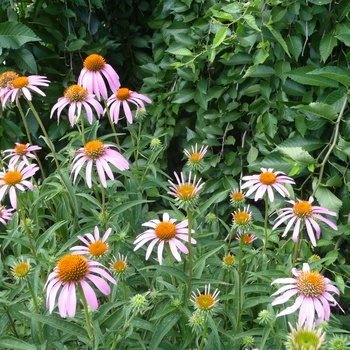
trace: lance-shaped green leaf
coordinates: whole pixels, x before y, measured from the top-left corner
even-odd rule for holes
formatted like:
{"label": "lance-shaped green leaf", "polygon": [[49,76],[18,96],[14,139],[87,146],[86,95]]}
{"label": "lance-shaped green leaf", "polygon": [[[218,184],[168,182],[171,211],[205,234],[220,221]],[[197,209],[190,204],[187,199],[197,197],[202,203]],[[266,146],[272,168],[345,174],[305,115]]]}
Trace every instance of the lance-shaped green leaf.
{"label": "lance-shaped green leaf", "polygon": [[35,350],[37,349],[35,345],[32,345],[27,343],[20,339],[10,336],[4,336],[0,337],[0,347],[3,349],[23,350]]}
{"label": "lance-shaped green leaf", "polygon": [[334,47],[337,46],[338,39],[333,35],[334,34],[328,33],[321,39],[319,47],[320,53],[323,61],[325,62],[332,52]]}
{"label": "lance-shaped green leaf", "polygon": [[216,48],[217,47],[225,40],[227,32],[227,27],[225,26],[223,27],[221,27],[216,33],[213,42],[212,48]]}
{"label": "lance-shaped green leaf", "polygon": [[349,89],[350,85],[350,69],[346,68],[342,68],[333,66],[328,66],[330,67],[326,67],[314,70],[309,72],[308,75],[315,75],[320,76],[334,80],[342,84]]}
{"label": "lance-shaped green leaf", "polygon": [[291,57],[288,47],[286,43],[281,34],[270,25],[269,24],[265,24],[268,29],[269,29],[271,33],[280,44],[289,57]]}
{"label": "lance-shaped green leaf", "polygon": [[313,102],[308,105],[298,105],[291,108],[293,108],[297,109],[303,112],[307,115],[310,113],[313,115],[332,121],[337,119],[338,118],[338,114],[335,109],[331,106],[327,104],[320,102]]}
{"label": "lance-shaped green leaf", "polygon": [[169,52],[172,54],[181,56],[185,56],[192,57],[193,55],[193,54],[189,49],[185,48],[181,48],[179,49],[168,51]]}
{"label": "lance-shaped green leaf", "polygon": [[15,49],[19,49],[23,45],[28,42],[33,41],[40,41],[41,39],[37,36],[35,34],[30,28],[20,23],[16,22],[7,22],[0,24],[0,41],[3,48]]}

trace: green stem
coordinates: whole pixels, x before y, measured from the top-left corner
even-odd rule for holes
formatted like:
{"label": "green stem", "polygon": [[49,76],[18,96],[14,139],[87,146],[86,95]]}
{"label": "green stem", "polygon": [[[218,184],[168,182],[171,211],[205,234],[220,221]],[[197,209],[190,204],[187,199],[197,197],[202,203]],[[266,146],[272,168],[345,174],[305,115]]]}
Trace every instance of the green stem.
{"label": "green stem", "polygon": [[85,137],[85,133],[84,120],[83,116],[80,117],[81,123],[81,130],[82,142],[84,146],[86,142]]}
{"label": "green stem", "polygon": [[93,343],[94,335],[91,323],[87,302],[82,288],[79,282],[77,285],[77,288],[79,293],[83,304],[86,322],[87,327],[91,346]]}
{"label": "green stem", "polygon": [[244,232],[241,232],[239,249],[238,264],[238,302],[237,317],[236,330],[236,334],[238,334],[242,310],[242,279],[243,281],[242,272],[242,262],[243,252],[244,236]]}
{"label": "green stem", "polygon": [[266,254],[266,251],[268,239],[268,228],[267,230],[268,224],[268,195],[266,191],[265,196],[265,212],[264,229],[265,237],[264,241],[263,250],[263,256],[267,255]]}
{"label": "green stem", "polygon": [[188,208],[187,210],[188,228],[188,248],[189,254],[188,252],[189,272],[187,286],[186,301],[188,301],[190,297],[191,287],[192,278],[193,272],[193,260],[192,245],[191,241],[192,235],[192,231],[193,215],[192,211]]}
{"label": "green stem", "polygon": [[17,192],[17,198],[18,210],[22,224],[24,228],[29,241],[30,249],[35,259],[36,259],[37,255],[36,254],[35,248],[33,243],[32,238],[31,232],[27,224],[25,216],[24,206]]}
{"label": "green stem", "polygon": [[104,187],[101,181],[101,204],[102,216],[106,226],[106,229],[108,229],[108,219],[106,211],[105,193],[105,191]]}
{"label": "green stem", "polygon": [[[20,103],[19,100],[17,106],[19,111],[22,118],[23,123],[25,128],[27,137],[30,144],[31,145],[33,145],[27,121]],[[37,155],[36,151],[34,151],[35,157],[36,155],[36,160],[40,168],[42,175],[44,179],[46,178],[44,170],[41,162],[38,156]]]}
{"label": "green stem", "polygon": [[348,99],[346,95],[340,112],[337,119],[335,123],[335,127],[332,138],[332,141],[326,154],[321,164],[319,176],[317,184],[314,189],[313,193],[313,197],[314,196],[322,180],[325,166],[331,154],[337,143],[339,133],[340,123],[340,122],[342,118],[346,107],[348,103]]}
{"label": "green stem", "polygon": [[[27,279],[28,285],[29,290],[32,297],[32,298],[36,313],[39,314],[39,308],[38,306],[36,297],[33,289],[29,280],[30,279]],[[37,323],[39,332],[39,336],[41,344],[45,343],[44,342],[43,332],[42,325],[38,320]]]}
{"label": "green stem", "polygon": [[203,332],[201,342],[198,348],[198,350],[202,350],[205,344],[206,336],[207,336],[208,326],[208,320],[206,316],[206,320],[205,320]]}
{"label": "green stem", "polygon": [[55,150],[51,140],[48,135],[44,126],[33,104],[30,100],[27,99],[27,102],[33,113],[45,137],[53,155],[56,165],[57,170],[60,170],[60,167]]}
{"label": "green stem", "polygon": [[9,320],[13,333],[16,338],[19,338],[19,336],[16,330],[16,327],[11,315],[10,311],[9,311],[8,307],[4,306],[5,313],[7,314]]}
{"label": "green stem", "polygon": [[[169,259],[169,264],[172,268],[174,266],[173,262],[172,255],[169,244],[166,244],[166,248],[168,253]],[[173,275],[171,275],[172,284],[175,288],[176,286],[175,279]]]}
{"label": "green stem", "polygon": [[300,230],[298,237],[298,241],[295,244],[293,258],[292,266],[294,267],[300,255],[301,247],[303,236],[303,226]]}
{"label": "green stem", "polygon": [[119,152],[120,150],[120,144],[115,127],[115,125],[111,117],[109,109],[107,105],[106,99],[105,101],[104,99],[104,103],[107,114],[108,119],[113,132],[115,136],[115,140],[118,147]]}

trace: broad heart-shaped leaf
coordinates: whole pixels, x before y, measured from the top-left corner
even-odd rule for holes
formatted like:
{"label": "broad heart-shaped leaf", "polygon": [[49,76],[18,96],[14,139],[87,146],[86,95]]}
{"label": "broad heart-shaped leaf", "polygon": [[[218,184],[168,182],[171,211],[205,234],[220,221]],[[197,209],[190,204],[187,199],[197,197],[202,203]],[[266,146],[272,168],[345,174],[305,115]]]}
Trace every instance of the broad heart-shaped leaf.
{"label": "broad heart-shaped leaf", "polygon": [[18,49],[24,44],[31,41],[40,41],[41,39],[35,35],[35,33],[28,27],[20,23],[16,22],[7,22],[0,24],[0,37],[1,47],[5,48],[14,49]]}
{"label": "broad heart-shaped leaf", "polygon": [[0,348],[3,349],[22,350],[35,350],[37,349],[35,345],[32,345],[27,343],[20,339],[10,336],[4,336],[0,337]]}
{"label": "broad heart-shaped leaf", "polygon": [[325,62],[332,52],[334,47],[337,46],[338,39],[333,35],[334,34],[328,33],[321,39],[319,47],[321,56],[323,61]]}
{"label": "broad heart-shaped leaf", "polygon": [[343,68],[332,66],[328,66],[330,67],[326,67],[314,70],[309,72],[308,75],[314,75],[321,76],[327,78],[332,79],[342,84],[349,89],[350,85],[350,69],[348,68]]}
{"label": "broad heart-shaped leaf", "polygon": [[332,121],[338,118],[338,114],[335,109],[331,106],[327,104],[320,102],[313,102],[308,105],[301,105],[293,106],[292,108],[298,109],[306,114],[310,113],[318,117],[319,117]]}
{"label": "broad heart-shaped leaf", "polygon": [[290,158],[296,163],[299,165],[303,165],[306,166],[310,164],[315,164],[316,160],[306,151],[300,147],[279,147],[279,151],[285,155]]}
{"label": "broad heart-shaped leaf", "polygon": [[304,85],[309,85],[323,87],[327,87],[336,88],[338,87],[338,83],[332,79],[326,78],[326,77],[308,74],[310,72],[314,70],[315,70],[315,68],[311,66],[306,66],[298,68],[297,68],[286,74],[293,80]]}

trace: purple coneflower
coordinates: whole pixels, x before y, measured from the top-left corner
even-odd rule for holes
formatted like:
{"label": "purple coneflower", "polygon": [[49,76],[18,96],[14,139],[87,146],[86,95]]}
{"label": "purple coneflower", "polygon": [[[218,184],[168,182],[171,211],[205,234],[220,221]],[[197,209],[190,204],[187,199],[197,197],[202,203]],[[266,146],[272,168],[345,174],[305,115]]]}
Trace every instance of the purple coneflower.
{"label": "purple coneflower", "polygon": [[110,65],[106,63],[104,58],[100,55],[96,54],[90,54],[84,61],[84,67],[81,72],[78,78],[78,85],[80,85],[87,89],[89,93],[97,96],[99,101],[101,95],[106,101],[108,97],[107,88],[104,79],[104,77],[107,81],[112,92],[113,91],[117,91],[120,86],[119,77],[115,70]]}
{"label": "purple coneflower", "polygon": [[[185,220],[175,225],[176,219],[171,219],[168,213],[163,213],[163,221],[155,219],[142,224],[142,226],[150,227],[151,228],[137,236],[134,242],[135,246],[134,251],[135,251],[148,242],[151,241],[147,249],[146,256],[147,261],[154,247],[158,242],[158,258],[159,264],[162,264],[162,256],[165,244],[169,244],[171,252],[177,261],[181,261],[181,257],[178,251],[178,248],[183,254],[188,254],[188,249],[179,239],[188,242],[188,220]],[[191,244],[196,244],[196,240],[191,237]]]}
{"label": "purple coneflower", "polygon": [[120,111],[120,107],[122,107],[124,111],[127,121],[131,124],[133,123],[133,119],[131,111],[129,104],[130,103],[134,104],[137,108],[136,112],[136,116],[137,116],[140,108],[145,109],[144,101],[148,103],[153,102],[149,98],[144,95],[138,93],[130,90],[127,88],[119,88],[115,94],[108,98],[107,105],[110,109],[110,113],[113,120],[116,125],[119,119]]}
{"label": "purple coneflower", "polygon": [[98,300],[95,292],[87,281],[92,282],[99,291],[108,296],[111,290],[109,285],[102,277],[116,285],[116,281],[104,270],[104,266],[98,262],[86,259],[83,255],[68,254],[61,258],[58,262],[54,270],[49,276],[44,288],[47,293],[46,303],[50,313],[54,310],[57,291],[62,287],[58,300],[58,307],[61,317],[69,316],[74,318],[76,311],[76,288],[81,289],[88,304],[92,310],[98,309]]}
{"label": "purple coneflower", "polygon": [[98,118],[103,114],[103,109],[99,102],[95,101],[94,95],[88,93],[86,89],[78,85],[72,85],[66,89],[64,93],[64,97],[59,98],[56,104],[52,107],[50,117],[51,119],[56,109],[57,111],[58,122],[62,111],[65,107],[69,105],[68,116],[71,126],[75,124],[81,115],[82,107],[85,109],[88,121],[91,125],[93,122],[93,112],[90,106],[91,105],[93,106]]}
{"label": "purple coneflower", "polygon": [[23,160],[16,168],[12,164],[7,171],[5,170],[0,173],[0,201],[2,200],[7,190],[9,191],[9,196],[11,205],[15,210],[17,207],[17,190],[24,192],[26,187],[33,191],[35,186],[29,181],[27,179],[33,176],[39,168],[39,167],[34,164],[27,165]]}
{"label": "purple coneflower", "polygon": [[9,165],[13,165],[15,164],[20,160],[25,162],[25,164],[29,165],[29,163],[28,158],[35,159],[36,159],[36,156],[32,153],[30,152],[40,150],[42,147],[35,145],[31,146],[30,143],[25,144],[15,143],[15,145],[14,149],[12,149],[4,150],[3,153],[9,153],[4,159],[11,157],[10,162],[9,160]]}
{"label": "purple coneflower", "polygon": [[8,221],[12,220],[12,211],[14,210],[13,208],[9,209],[7,209],[1,205],[0,206],[0,222],[5,225],[6,225]]}
{"label": "purple coneflower", "polygon": [[13,103],[16,99],[16,104],[19,98],[22,94],[27,100],[31,101],[32,99],[31,90],[45,97],[45,93],[38,88],[38,86],[49,86],[49,81],[46,77],[42,76],[35,75],[27,76],[21,76],[14,79],[11,84],[8,88],[4,88],[0,90],[0,98],[2,102],[3,107],[5,107],[7,100],[11,101]]}
{"label": "purple coneflower", "polygon": [[106,242],[112,230],[111,228],[107,229],[101,240],[99,230],[97,226],[95,226],[94,231],[94,236],[90,233],[86,233],[85,235],[89,240],[81,236],[78,236],[78,239],[82,241],[86,246],[75,246],[69,249],[74,252],[71,254],[89,254],[93,258],[99,258],[107,253],[109,246]]}
{"label": "purple coneflower", "polygon": [[337,226],[333,222],[319,214],[322,214],[336,216],[337,214],[325,208],[318,206],[312,206],[313,198],[314,197],[310,196],[308,201],[298,200],[298,202],[292,201],[286,201],[294,205],[290,208],[285,208],[275,211],[282,214],[275,220],[277,221],[271,230],[273,230],[280,226],[283,222],[288,221],[285,229],[282,235],[283,238],[294,224],[295,224],[292,237],[293,241],[297,242],[301,227],[302,222],[305,224],[308,235],[313,246],[316,246],[316,241],[314,231],[315,229],[317,239],[319,239],[321,231],[320,227],[317,221],[321,221],[329,225],[332,229],[337,230]]}
{"label": "purple coneflower", "polygon": [[279,171],[274,172],[272,168],[267,169],[265,168],[261,168],[262,173],[258,174],[249,176],[245,176],[241,179],[248,181],[240,187],[243,189],[250,187],[247,192],[246,197],[255,192],[255,201],[262,198],[267,191],[270,202],[274,202],[274,194],[273,190],[276,190],[281,196],[285,197],[285,196],[289,197],[290,195],[288,191],[282,184],[284,183],[289,184],[293,184],[295,183],[292,178],[286,176],[283,172]]}
{"label": "purple coneflower", "polygon": [[108,162],[110,163],[120,170],[125,170],[129,168],[129,164],[125,158],[119,152],[110,148],[116,146],[104,144],[102,141],[94,140],[86,143],[84,147],[79,149],[75,153],[77,154],[72,162],[71,171],[74,175],[74,183],[78,174],[84,165],[86,163],[86,179],[88,187],[92,188],[92,165],[95,163],[100,180],[103,186],[107,188],[107,185],[105,173],[106,173],[110,180],[114,180],[114,176],[112,170],[109,165]]}
{"label": "purple coneflower", "polygon": [[[284,293],[272,301],[272,305],[278,305],[286,302],[292,297],[294,301],[294,304],[277,314],[277,317],[293,313],[294,312],[299,309],[298,323],[301,327],[305,322],[310,330],[314,322],[315,310],[319,318],[316,320],[316,326],[325,320],[328,321],[330,317],[330,305],[334,306],[338,305],[341,308],[335,299],[329,292],[336,292],[339,296],[339,290],[331,284],[329,279],[325,277],[318,272],[310,269],[309,263],[303,263],[303,268],[301,272],[294,268],[292,270],[293,275],[297,278],[279,278],[273,281],[271,284],[287,284],[279,289],[271,296],[273,296]],[[293,297],[299,295],[295,298]]]}

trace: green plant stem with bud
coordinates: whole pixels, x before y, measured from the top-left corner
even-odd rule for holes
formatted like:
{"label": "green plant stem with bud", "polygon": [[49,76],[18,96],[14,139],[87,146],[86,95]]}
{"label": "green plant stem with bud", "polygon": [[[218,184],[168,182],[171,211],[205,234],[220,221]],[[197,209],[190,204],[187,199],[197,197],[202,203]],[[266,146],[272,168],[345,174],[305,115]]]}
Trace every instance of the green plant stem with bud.
{"label": "green plant stem with bud", "polygon": [[47,143],[49,147],[50,148],[55,161],[57,170],[60,170],[60,166],[54,147],[52,142],[48,135],[46,130],[41,120],[39,115],[36,110],[33,104],[30,100],[27,99],[27,102],[35,117],[45,137]]}
{"label": "green plant stem with bud", "polygon": [[115,349],[118,344],[120,341],[124,336],[126,331],[137,314],[138,313],[135,309],[133,313],[131,316],[128,320],[126,320],[123,327],[120,331],[117,337],[114,341],[111,347],[111,350]]}

